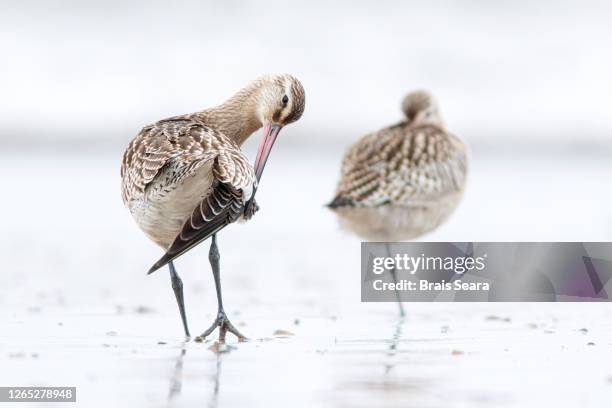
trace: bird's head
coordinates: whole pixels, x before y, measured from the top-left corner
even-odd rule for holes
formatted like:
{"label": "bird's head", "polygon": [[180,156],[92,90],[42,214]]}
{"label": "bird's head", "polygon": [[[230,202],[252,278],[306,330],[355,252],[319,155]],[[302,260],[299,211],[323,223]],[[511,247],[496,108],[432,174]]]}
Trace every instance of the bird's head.
{"label": "bird's head", "polygon": [[418,90],[409,93],[405,96],[402,105],[402,109],[409,123],[417,125],[426,124],[434,124],[439,126],[443,126],[443,122],[439,111],[437,102],[430,92],[423,90]]}
{"label": "bird's head", "polygon": [[270,75],[260,79],[261,83],[257,99],[257,113],[263,127],[264,134],[260,142],[255,163],[255,171],[258,181],[260,178],[273,145],[280,131],[283,127],[300,119],[303,113],[305,106],[305,94],[303,86],[297,78],[287,74]]}

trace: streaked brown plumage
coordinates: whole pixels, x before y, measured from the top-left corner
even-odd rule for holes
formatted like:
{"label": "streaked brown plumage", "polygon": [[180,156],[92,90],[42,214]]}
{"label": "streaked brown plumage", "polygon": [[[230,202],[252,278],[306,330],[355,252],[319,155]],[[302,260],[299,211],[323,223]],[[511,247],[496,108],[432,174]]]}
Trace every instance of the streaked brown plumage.
{"label": "streaked brown plumage", "polygon": [[437,105],[432,96],[423,90],[407,94],[402,106],[406,120],[363,137],[350,147],[345,155],[335,197],[328,206],[338,214],[342,226],[365,239],[375,241],[395,241],[413,239],[436,228],[446,220],[458,205],[464,189],[468,167],[467,147],[459,138],[447,132],[439,114]]}
{"label": "streaked brown plumage", "polygon": [[[270,117],[269,122],[277,114],[277,121],[283,125],[299,119],[304,109],[304,92],[298,80],[288,75],[266,76],[252,83],[220,106],[199,112],[165,119],[144,128],[129,145],[124,155],[121,169],[123,201],[133,214],[138,224],[151,239],[166,250],[181,241],[179,233],[185,226],[185,233],[192,237],[195,227],[200,227],[199,218],[209,224],[211,220],[200,209],[212,213],[215,202],[211,200],[215,188],[223,184],[222,191],[230,195],[222,213],[229,217],[223,221],[232,222],[240,216],[238,209],[250,199],[257,182],[253,167],[239,149],[240,145]],[[285,92],[291,95],[290,104],[282,109],[278,109],[277,99],[281,99]],[[212,235],[213,228],[208,224],[203,235],[202,240]],[[187,222],[189,216],[196,225]]]}
{"label": "streaked brown plumage", "polygon": [[124,157],[122,169],[123,183],[123,199],[142,229],[152,240],[165,249],[168,249],[180,231],[189,213],[196,207],[204,207],[210,210],[213,184],[220,183],[238,199],[249,199],[254,186],[257,182],[253,168],[235,143],[225,135],[202,123],[185,116],[161,121],[153,125],[145,127],[131,143]]}
{"label": "streaked brown plumage", "polygon": [[[257,181],[253,169],[234,141],[220,132],[199,121],[191,115],[159,121],[153,125],[145,127],[132,142],[125,153],[122,167],[123,187],[123,199],[139,225],[150,238],[164,249],[169,249],[192,210],[201,208],[210,213],[214,193],[213,184],[223,185],[223,190],[235,196],[235,202],[248,200]],[[198,211],[193,213],[196,218],[203,215]]]}
{"label": "streaked brown plumage", "polygon": [[[214,234],[239,218],[248,219],[258,210],[254,195],[266,161],[278,133],[283,126],[298,120],[302,115],[305,104],[304,90],[300,82],[291,75],[269,75],[254,81],[221,105],[195,113],[168,118],[143,128],[129,145],[124,155],[121,168],[123,201],[144,233],[167,252],[150,270],[149,274],[169,262],[174,285],[181,286],[180,295],[175,291],[187,333],[187,328],[182,307],[182,286],[171,261],[212,235],[211,257],[214,251],[218,269],[218,253]],[[265,130],[254,169],[238,147],[254,132],[263,126]],[[220,323],[221,337],[225,336],[224,325],[231,326],[226,319]],[[217,285],[220,313],[222,309],[219,285]]]}

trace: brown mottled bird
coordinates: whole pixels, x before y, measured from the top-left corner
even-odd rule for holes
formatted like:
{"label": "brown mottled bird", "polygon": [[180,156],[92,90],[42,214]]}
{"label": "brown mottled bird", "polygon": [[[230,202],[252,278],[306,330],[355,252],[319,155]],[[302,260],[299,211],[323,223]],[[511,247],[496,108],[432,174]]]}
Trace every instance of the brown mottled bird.
{"label": "brown mottled bird", "polygon": [[[221,105],[194,113],[168,118],[143,128],[130,144],[124,154],[121,169],[123,201],[144,233],[166,251],[165,255],[150,268],[150,274],[168,263],[172,282],[186,336],[190,336],[185,313],[182,282],[173,265],[173,260],[208,238],[212,237],[209,255],[217,293],[218,315],[214,322],[197,340],[203,339],[219,327],[219,340],[224,341],[227,330],[241,339],[246,339],[231,323],[224,312],[220,283],[219,256],[216,235],[221,229],[240,219],[249,219],[258,209],[254,196],[271,149],[282,127],[301,118],[305,105],[305,94],[301,82],[289,74],[266,76],[252,82]],[[249,136],[262,127],[264,131],[253,167],[239,148]]]}
{"label": "brown mottled bird", "polygon": [[362,238],[372,241],[396,241],[413,239],[433,230],[443,223],[456,208],[463,194],[468,168],[468,157],[467,146],[457,137],[447,131],[440,115],[437,103],[428,91],[414,91],[405,97],[402,106],[406,119],[394,125],[366,135],[353,144],[345,154],[335,197],[328,206],[338,215],[341,226]]}

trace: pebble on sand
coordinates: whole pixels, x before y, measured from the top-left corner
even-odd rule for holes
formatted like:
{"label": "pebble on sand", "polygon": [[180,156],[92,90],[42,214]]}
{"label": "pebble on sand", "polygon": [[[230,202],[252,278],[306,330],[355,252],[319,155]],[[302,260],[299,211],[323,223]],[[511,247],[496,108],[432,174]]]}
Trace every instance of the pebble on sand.
{"label": "pebble on sand", "polygon": [[294,336],[295,334],[289,331],[281,329],[279,329],[274,331],[273,335],[278,336]]}
{"label": "pebble on sand", "polygon": [[136,307],[135,312],[138,314],[149,314],[154,312],[155,311],[151,308],[146,306],[141,306],[143,305]]}
{"label": "pebble on sand", "polygon": [[507,322],[511,322],[511,318],[509,317],[502,317],[495,315],[489,315],[485,317],[485,320],[490,321],[498,321]]}

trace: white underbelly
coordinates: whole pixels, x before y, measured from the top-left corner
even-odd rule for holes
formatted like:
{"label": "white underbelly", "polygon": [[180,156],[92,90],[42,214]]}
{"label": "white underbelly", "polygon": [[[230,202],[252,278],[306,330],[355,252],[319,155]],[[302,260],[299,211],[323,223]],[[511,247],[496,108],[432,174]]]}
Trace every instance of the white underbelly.
{"label": "white underbelly", "polygon": [[181,229],[185,221],[189,218],[199,202],[211,192],[213,178],[210,165],[204,165],[192,175],[173,185],[167,185],[164,181],[164,175],[160,174],[147,189],[144,195],[130,202],[129,208],[136,222],[149,238],[165,249],[169,248]]}
{"label": "white underbelly", "polygon": [[412,206],[403,206],[383,205],[375,208],[363,207],[342,207],[335,210],[339,218],[340,226],[364,239],[371,241],[402,241],[414,239],[435,229],[448,219],[457,206],[461,198],[461,192],[444,198],[432,203]]}

